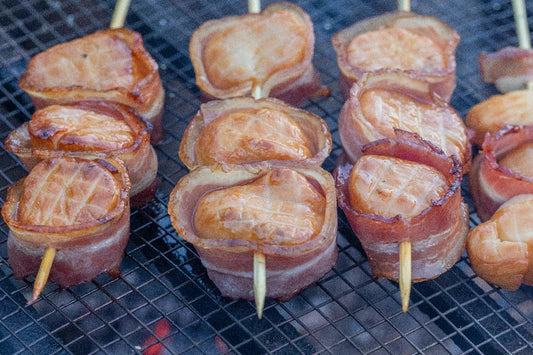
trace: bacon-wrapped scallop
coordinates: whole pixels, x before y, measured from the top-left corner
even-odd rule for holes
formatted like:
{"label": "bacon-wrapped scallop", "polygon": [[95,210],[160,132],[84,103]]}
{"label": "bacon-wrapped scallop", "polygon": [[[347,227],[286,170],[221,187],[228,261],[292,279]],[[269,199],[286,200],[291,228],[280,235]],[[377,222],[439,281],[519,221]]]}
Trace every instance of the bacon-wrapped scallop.
{"label": "bacon-wrapped scallop", "polygon": [[90,100],[118,102],[134,108],[139,115],[152,124],[153,128],[151,139],[155,145],[163,139],[162,117],[164,101],[164,91],[159,74],[157,64],[144,47],[141,34],[125,28],[103,30],[69,42],[56,45],[33,57],[19,82],[20,87],[28,93],[37,109],[53,104],[66,104],[82,100]]}
{"label": "bacon-wrapped scallop", "polygon": [[332,42],[337,55],[337,60],[341,75],[341,93],[346,100],[352,85],[360,80],[364,73],[370,73],[384,69],[398,69],[414,75],[428,82],[432,89],[445,100],[449,101],[456,85],[455,70],[456,70],[455,51],[460,38],[457,32],[439,20],[433,17],[420,15],[410,12],[396,11],[365,19],[354,24],[336,33],[332,38]]}
{"label": "bacon-wrapped scallop", "polygon": [[416,282],[437,277],[453,266],[464,251],[466,238],[469,228],[469,218],[467,206],[463,202],[460,189],[462,175],[460,163],[455,159],[448,157],[438,148],[411,132],[397,131],[398,137],[394,139],[387,138],[368,144],[363,150],[363,155],[355,164],[347,163],[338,165],[334,173],[336,183],[339,205],[344,212],[355,234],[360,241],[368,257],[374,277],[399,280],[399,243],[410,242],[412,251],[412,280]]}
{"label": "bacon-wrapped scallop", "polygon": [[350,96],[343,106],[339,118],[339,134],[343,149],[353,164],[362,154],[361,147],[376,140],[395,137],[395,128],[416,133],[426,140],[430,141],[444,151],[445,155],[453,155],[461,161],[465,174],[471,166],[472,152],[466,127],[462,119],[450,105],[432,92],[430,84],[412,75],[399,71],[383,71],[373,74],[364,74],[358,83],[354,84],[350,92]]}
{"label": "bacon-wrapped scallop", "polygon": [[467,244],[467,252],[473,271],[479,276],[488,282],[506,289],[515,290],[519,288],[521,284],[533,285],[533,268],[531,251],[533,250],[533,240],[531,232],[533,228],[533,220],[530,216],[533,212],[533,194],[524,194],[515,196],[500,206],[489,220],[475,227],[469,234]]}
{"label": "bacon-wrapped scallop", "polygon": [[86,101],[74,103],[70,105],[51,105],[36,111],[29,122],[24,123],[9,134],[5,141],[5,148],[14,153],[29,170],[42,159],[61,155],[90,156],[97,154],[104,156],[116,156],[123,161],[128,170],[132,185],[130,193],[132,206],[139,206],[150,201],[154,197],[159,181],[157,177],[158,162],[156,154],[150,142],[150,127],[145,121],[138,117],[133,109],[122,104],[106,102]]}
{"label": "bacon-wrapped scallop", "polygon": [[529,83],[533,81],[533,50],[530,48],[506,47],[496,52],[489,53],[485,52],[480,54],[479,59],[480,68],[483,81],[489,83],[493,83],[500,92],[505,93],[517,90],[526,89]]}
{"label": "bacon-wrapped scallop", "polygon": [[48,279],[63,288],[91,280],[101,273],[106,272],[115,277],[119,275],[119,268],[129,236],[130,207],[129,202],[130,181],[125,166],[117,159],[88,159],[76,157],[59,157],[44,160],[37,164],[26,177],[12,185],[8,190],[6,201],[1,210],[3,219],[9,228],[7,245],[9,262],[15,278],[19,279],[37,274],[45,249],[52,248],[56,251]]}
{"label": "bacon-wrapped scallop", "polygon": [[517,90],[501,95],[495,95],[486,100],[474,105],[469,111],[465,117],[465,122],[468,128],[474,133],[472,141],[479,146],[483,144],[486,134],[490,132],[495,132],[504,128],[505,125],[533,125],[533,90]]}
{"label": "bacon-wrapped scallop", "polygon": [[179,152],[180,159],[191,169],[201,165],[208,165],[218,163],[238,164],[278,160],[297,160],[312,164],[320,165],[328,156],[332,147],[331,136],[325,121],[319,117],[311,113],[288,105],[279,100],[270,98],[255,100],[249,97],[242,97],[223,100],[214,100],[201,105],[200,109],[190,123],[182,139]]}
{"label": "bacon-wrapped scallop", "polygon": [[262,97],[275,97],[296,106],[308,98],[325,90],[320,85],[320,78],[312,63],[315,39],[313,25],[308,15],[297,5],[287,2],[279,2],[269,5],[259,13],[249,13],[238,16],[230,16],[205,22],[191,35],[190,46],[190,56],[195,71],[197,84],[202,91],[205,100],[216,98],[221,99],[242,96],[251,96],[253,87],[260,88]]}
{"label": "bacon-wrapped scallop", "polygon": [[336,242],[337,218],[335,187],[331,175],[319,167],[302,165],[247,164],[243,165],[222,165],[198,167],[180,180],[171,194],[168,207],[172,223],[180,236],[194,245],[209,276],[223,296],[254,300],[253,279],[254,252],[263,254],[266,262],[266,297],[287,300],[304,288],[318,280],[332,268],[337,258],[337,246]]}
{"label": "bacon-wrapped scallop", "polygon": [[522,194],[533,194],[533,170],[531,166],[533,155],[533,126],[515,126],[509,125],[493,133],[487,134],[479,154],[475,157],[469,177],[469,187],[477,214],[481,221],[488,221],[494,212],[505,202],[514,196]]}

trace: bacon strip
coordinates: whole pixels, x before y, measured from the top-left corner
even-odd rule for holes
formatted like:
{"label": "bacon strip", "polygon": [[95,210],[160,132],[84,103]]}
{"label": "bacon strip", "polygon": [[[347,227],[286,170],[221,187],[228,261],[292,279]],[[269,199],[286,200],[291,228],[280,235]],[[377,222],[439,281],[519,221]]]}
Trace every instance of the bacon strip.
{"label": "bacon strip", "polygon": [[[215,100],[201,105],[200,109],[191,121],[184,134],[180,146],[179,157],[190,170],[201,165],[208,165],[215,162],[222,163],[245,163],[269,160],[300,160],[312,164],[320,165],[328,156],[332,147],[331,135],[326,122],[319,117],[306,111],[287,105],[281,101],[272,98],[256,100],[245,97],[220,100]],[[274,120],[263,120],[262,130],[253,130],[249,127],[243,130],[238,127],[230,127],[219,125],[215,126],[214,121],[227,115],[245,114],[259,109],[257,114],[272,115],[288,119],[279,119],[278,124],[283,126],[267,127]],[[211,143],[207,146],[201,146],[200,137],[206,133],[214,136],[221,135],[232,140],[232,144],[237,146],[235,150],[229,149],[228,145],[218,148]],[[292,155],[284,154],[278,146],[290,142],[299,142],[295,139],[300,137],[301,145],[310,153],[306,156],[297,154],[303,149],[295,144],[292,148]],[[290,136],[295,131],[301,132],[299,137]],[[205,152],[199,156],[198,151]],[[284,127],[286,132],[279,130]],[[226,130],[221,133],[216,130]],[[252,117],[247,120],[253,122]]]}
{"label": "bacon strip", "polygon": [[496,52],[489,53],[485,52],[480,54],[478,58],[483,81],[490,83],[494,83],[496,87],[500,92],[505,93],[516,90],[525,89],[528,83],[533,81],[533,49],[529,49],[514,47],[506,47]]}
{"label": "bacon strip", "polygon": [[66,104],[82,100],[102,100],[121,103],[131,107],[153,125],[152,141],[155,145],[163,139],[163,128],[161,122],[164,100],[164,92],[158,70],[158,65],[145,48],[140,34],[125,28],[103,30],[69,42],[56,45],[33,57],[19,82],[19,86],[28,93],[37,109],[54,104]]}
{"label": "bacon strip", "polygon": [[[287,300],[291,298],[303,288],[316,281],[332,268],[337,258],[336,232],[337,228],[337,214],[334,182],[330,174],[320,168],[303,165],[298,167],[293,164],[277,164],[233,165],[198,167],[180,180],[171,194],[168,208],[172,223],[179,235],[194,245],[210,277],[224,296],[253,300],[253,254],[258,251],[265,255],[266,263],[266,297]],[[268,172],[280,168],[289,168],[303,175],[325,197],[326,203],[324,220],[319,233],[301,244],[284,245],[252,239],[238,239],[204,238],[199,237],[194,225],[195,208],[200,198],[208,192],[234,186],[243,186]]]}
{"label": "bacon strip", "polygon": [[444,196],[425,209],[418,215],[411,218],[396,217],[390,218],[374,214],[361,213],[350,206],[349,189],[348,183],[353,164],[345,163],[338,166],[334,172],[339,205],[344,212],[354,232],[361,242],[370,262],[374,277],[397,280],[399,276],[399,264],[398,246],[400,242],[411,241],[412,247],[413,282],[420,281],[436,277],[450,268],[460,257],[464,249],[465,241],[469,228],[469,219],[467,206],[463,202],[460,192],[460,185],[462,177],[461,164],[447,157],[437,148],[411,132],[397,131],[397,139],[388,138],[371,143],[364,147],[363,154],[390,156],[431,166],[443,174],[446,178],[448,189]]}
{"label": "bacon strip", "polygon": [[158,184],[157,171],[158,165],[157,156],[150,142],[151,127],[136,114],[133,109],[122,104],[107,102],[86,101],[74,103],[70,105],[52,105],[36,111],[33,115],[31,121],[23,124],[11,132],[5,140],[6,149],[16,154],[29,171],[42,159],[66,155],[79,156],[92,156],[96,155],[104,157],[116,156],[122,160],[128,170],[132,185],[130,194],[132,206],[140,206],[148,202],[154,197]]}
{"label": "bacon strip", "polygon": [[63,203],[55,209],[63,210],[64,216],[57,215],[46,220],[46,226],[39,222],[39,215],[26,214],[20,217],[19,206],[22,196],[29,193],[42,198],[42,193],[52,193],[50,185],[42,187],[33,183],[25,184],[24,178],[9,188],[5,204],[2,208],[2,216],[9,228],[8,243],[8,258],[15,278],[19,279],[29,276],[36,275],[45,249],[50,248],[57,249],[48,280],[64,288],[91,280],[101,273],[106,272],[115,277],[119,275],[119,268],[129,236],[129,227],[130,213],[129,196],[130,182],[124,165],[117,160],[110,159],[90,161],[82,158],[63,157],[44,160],[35,168],[45,164],[52,168],[61,164],[68,166],[88,166],[75,170],[83,174],[92,174],[96,170],[89,166],[94,163],[101,168],[108,170],[120,188],[116,193],[118,200],[106,208],[97,218],[82,214],[71,224],[66,224],[60,221],[67,221],[79,213],[78,208],[85,209],[79,199],[85,198],[97,207],[102,203],[97,197],[100,186],[95,181],[86,194],[80,186],[76,187],[77,176],[61,176],[49,176],[54,179],[63,179],[67,185],[63,193],[77,194],[73,196],[60,196]]}
{"label": "bacon strip", "polygon": [[497,208],[512,197],[520,194],[533,193],[533,178],[522,175],[506,167],[499,164],[499,160],[508,152],[513,149],[526,143],[533,142],[533,126],[517,126],[507,125],[503,129],[486,135],[480,153],[475,157],[471,173],[469,175],[469,187],[477,214],[481,221],[488,221]]}
{"label": "bacon strip", "polygon": [[[226,17],[205,22],[192,34],[189,48],[191,59],[196,75],[197,85],[201,88],[204,101],[251,95],[252,86],[257,85],[261,88],[262,97],[276,97],[296,107],[305,100],[313,96],[326,94],[329,92],[320,86],[320,77],[312,63],[315,39],[312,21],[307,14],[298,6],[285,1],[268,5],[261,13]],[[285,56],[292,51],[292,56]],[[218,42],[221,48],[216,47]]]}
{"label": "bacon strip", "polygon": [[[341,92],[345,100],[348,98],[350,89],[353,84],[358,82],[367,70],[350,65],[348,46],[357,35],[386,28],[403,28],[430,39],[441,49],[444,56],[444,68],[437,70],[405,70],[408,72],[428,82],[434,92],[441,96],[444,100],[449,101],[456,85],[455,72],[456,68],[455,51],[460,38],[458,33],[444,23],[434,17],[424,16],[409,12],[396,11],[365,19],[354,24],[336,33],[332,38],[332,43],[337,54],[337,60],[341,75]],[[384,57],[388,53],[383,53]]]}

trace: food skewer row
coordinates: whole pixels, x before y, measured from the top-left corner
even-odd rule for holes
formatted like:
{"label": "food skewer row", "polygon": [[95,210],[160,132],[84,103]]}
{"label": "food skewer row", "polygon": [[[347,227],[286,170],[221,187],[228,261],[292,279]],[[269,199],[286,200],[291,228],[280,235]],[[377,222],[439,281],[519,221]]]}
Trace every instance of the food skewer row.
{"label": "food skewer row", "polygon": [[[28,305],[35,302],[44,288],[47,282],[56,252],[55,248],[51,247],[46,248],[37,274],[34,283],[32,299],[27,302]],[[130,5],[130,0],[117,0],[111,22],[110,28],[122,28]]]}

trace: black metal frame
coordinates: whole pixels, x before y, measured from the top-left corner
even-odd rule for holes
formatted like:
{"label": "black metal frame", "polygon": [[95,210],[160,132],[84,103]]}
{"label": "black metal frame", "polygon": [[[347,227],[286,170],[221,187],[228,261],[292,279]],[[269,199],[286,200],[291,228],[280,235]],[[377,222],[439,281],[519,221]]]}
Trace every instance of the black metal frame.
{"label": "black metal frame", "polygon": [[[407,313],[402,313],[397,283],[372,278],[366,256],[342,213],[339,219],[339,260],[333,270],[317,283],[286,303],[267,300],[263,320],[257,319],[253,302],[224,299],[209,279],[192,246],[180,238],[172,227],[166,209],[169,194],[179,178],[188,172],[177,156],[180,139],[189,121],[199,108],[200,100],[188,51],[189,36],[205,20],[247,12],[246,1],[217,2],[186,0],[133,1],[125,24],[142,34],[146,47],[159,64],[166,95],[164,124],[167,136],[165,142],[156,148],[159,159],[159,176],[162,182],[153,202],[131,212],[131,236],[118,279],[102,274],[92,282],[61,291],[53,284],[47,285],[38,302],[31,306],[25,305],[31,294],[32,280],[15,280],[9,267],[6,246],[8,227],[0,220],[0,353],[113,353],[366,353],[531,353],[533,349],[533,288],[526,286],[512,292],[493,287],[474,275],[465,255],[451,270],[435,279],[413,285],[410,308]],[[8,186],[27,174],[18,160],[4,149],[3,141],[10,131],[29,119],[34,109],[28,97],[17,85],[30,57],[50,46],[76,38],[108,26],[115,1],[27,1],[3,0],[0,5],[0,200],[3,204]],[[497,93],[494,87],[481,81],[476,56],[482,51],[494,51],[509,45],[517,46],[510,1],[412,0],[413,11],[438,17],[457,30],[462,38],[457,50],[457,88],[450,102],[462,116],[475,104]],[[335,159],[341,152],[336,121],[342,104],[338,84],[339,73],[330,39],[335,32],[361,19],[395,9],[396,1],[338,1],[300,0],[296,2],[311,15],[316,33],[315,64],[332,95],[328,98],[317,98],[304,103],[303,108],[319,115],[327,121],[334,140],[333,152],[323,166],[332,172]],[[466,182],[462,188],[466,201],[471,205]],[[471,206],[471,226],[479,223]],[[526,4],[533,12],[533,0]]]}

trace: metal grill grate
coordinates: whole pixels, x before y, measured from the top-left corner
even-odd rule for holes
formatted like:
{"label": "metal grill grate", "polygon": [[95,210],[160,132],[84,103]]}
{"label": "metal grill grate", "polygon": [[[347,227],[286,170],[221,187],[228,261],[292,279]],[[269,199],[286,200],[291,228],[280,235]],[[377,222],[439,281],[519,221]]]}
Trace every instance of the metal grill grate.
{"label": "metal grill grate", "polygon": [[[25,305],[31,294],[32,280],[15,280],[8,265],[6,244],[8,229],[2,220],[0,226],[0,354],[32,353],[221,353],[394,353],[531,353],[533,349],[533,288],[526,286],[512,293],[492,287],[474,275],[465,256],[449,271],[436,279],[413,285],[410,310],[402,314],[397,283],[372,278],[365,254],[342,214],[339,221],[339,260],[335,267],[318,283],[285,304],[267,300],[263,320],[257,320],[253,303],[222,298],[208,277],[191,245],[183,241],[172,228],[166,209],[170,191],[187,170],[177,157],[180,138],[200,103],[188,52],[190,34],[205,20],[246,12],[246,2],[175,0],[133,1],[126,22],[127,26],[141,33],[148,50],[158,62],[167,97],[164,118],[167,140],[157,148],[161,184],[155,200],[145,207],[132,211],[130,240],[118,279],[103,275],[91,282],[62,291],[52,284],[47,285],[40,300],[32,306]],[[34,109],[28,97],[18,87],[17,82],[31,57],[46,48],[107,27],[111,17],[114,1],[3,0],[0,5],[0,138],[2,142],[11,130],[29,119]],[[462,116],[475,104],[496,93],[492,86],[481,82],[476,56],[483,50],[494,51],[508,45],[517,45],[510,1],[428,0],[411,2],[413,11],[438,17],[457,30],[462,38],[457,51],[457,87],[451,103]],[[314,23],[317,37],[314,61],[332,95],[307,102],[303,108],[327,120],[334,139],[334,150],[323,166],[331,172],[340,150],[336,121],[342,104],[338,84],[339,75],[330,38],[337,31],[363,18],[394,10],[396,1],[337,1],[299,0],[298,4],[309,13]],[[26,175],[26,170],[0,143],[0,203],[5,201],[7,186]],[[472,225],[479,223],[471,209]],[[533,11],[533,0],[526,5]]]}

